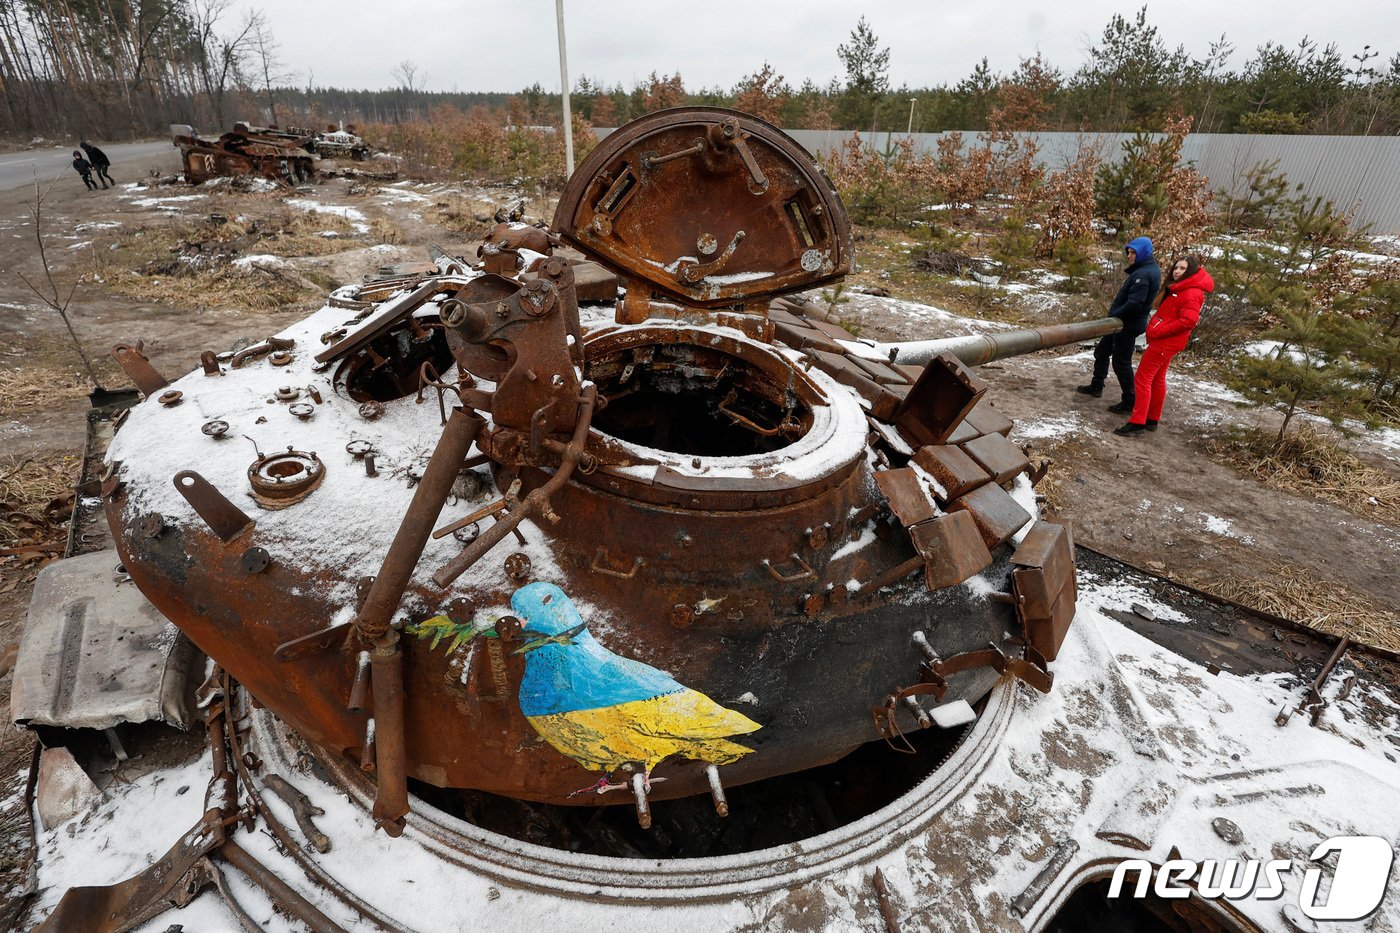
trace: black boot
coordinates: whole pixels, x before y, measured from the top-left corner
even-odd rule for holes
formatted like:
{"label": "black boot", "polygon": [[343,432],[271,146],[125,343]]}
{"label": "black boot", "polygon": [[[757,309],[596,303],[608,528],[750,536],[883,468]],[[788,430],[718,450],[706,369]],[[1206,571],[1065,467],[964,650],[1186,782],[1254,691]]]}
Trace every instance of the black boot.
{"label": "black boot", "polygon": [[1158,420],[1148,419],[1145,424],[1146,429],[1149,431],[1155,431],[1158,429],[1159,421]]}
{"label": "black boot", "polygon": [[1104,390],[1102,386],[1096,386],[1092,383],[1087,385],[1082,385],[1075,388],[1078,393],[1089,395],[1096,398],[1101,397]]}
{"label": "black boot", "polygon": [[1133,411],[1134,405],[1134,400],[1126,399],[1115,405],[1110,406],[1108,410],[1112,413],[1121,414],[1129,414]]}
{"label": "black boot", "polygon": [[1129,422],[1114,430],[1114,434],[1122,436],[1129,436],[1144,432],[1148,429],[1146,425]]}

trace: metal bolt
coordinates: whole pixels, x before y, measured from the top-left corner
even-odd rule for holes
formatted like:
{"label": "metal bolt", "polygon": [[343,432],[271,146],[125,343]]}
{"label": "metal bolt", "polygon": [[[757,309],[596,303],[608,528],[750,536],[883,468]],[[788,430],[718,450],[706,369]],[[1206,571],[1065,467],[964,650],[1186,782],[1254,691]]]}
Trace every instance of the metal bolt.
{"label": "metal bolt", "polygon": [[276,390],[275,397],[281,401],[290,401],[294,400],[300,396],[300,389],[290,386],[283,386]]}
{"label": "metal bolt", "polygon": [[180,403],[184,394],[180,391],[171,389],[164,392],[158,397],[158,402],[164,406],[168,407],[172,407]]}
{"label": "metal bolt", "polygon": [[268,551],[260,547],[253,547],[244,551],[241,557],[241,564],[245,572],[252,574],[258,574],[269,565],[272,559]]}
{"label": "metal bolt", "polygon": [[521,552],[516,552],[509,555],[505,561],[504,568],[508,578],[518,582],[525,579],[529,575],[531,567],[530,557]]}
{"label": "metal bolt", "polygon": [[1212,828],[1222,840],[1235,845],[1241,844],[1244,840],[1243,832],[1238,825],[1228,818],[1218,817],[1212,820]]}
{"label": "metal bolt", "polygon": [[465,323],[467,315],[466,306],[460,301],[456,299],[448,299],[442,303],[439,313],[440,320],[446,326],[454,328],[459,327]]}
{"label": "metal bolt", "polygon": [[358,409],[359,414],[367,420],[373,420],[381,416],[385,410],[383,404],[377,401],[368,401],[361,404]]}
{"label": "metal bolt", "polygon": [[166,526],[164,517],[159,512],[154,512],[145,516],[142,521],[142,533],[148,538],[153,539],[158,538]]}
{"label": "metal bolt", "polygon": [[293,357],[291,353],[285,350],[274,350],[269,356],[269,362],[274,366],[286,366],[292,361]]}
{"label": "metal bolt", "polygon": [[366,475],[373,478],[379,474],[375,466],[375,458],[372,452],[364,454],[364,459]]}

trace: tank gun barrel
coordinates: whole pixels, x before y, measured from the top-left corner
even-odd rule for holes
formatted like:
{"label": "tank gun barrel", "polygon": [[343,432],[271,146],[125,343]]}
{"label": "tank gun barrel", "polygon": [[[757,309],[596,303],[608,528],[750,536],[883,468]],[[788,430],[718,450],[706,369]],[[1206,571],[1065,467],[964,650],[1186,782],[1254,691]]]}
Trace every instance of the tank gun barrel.
{"label": "tank gun barrel", "polygon": [[924,365],[940,353],[950,353],[966,365],[975,366],[1044,349],[1049,349],[1118,332],[1122,327],[1121,319],[1109,318],[978,335],[969,335],[935,340],[870,344],[852,341],[841,341],[849,353],[867,359],[887,361],[895,350],[897,362],[914,365]]}

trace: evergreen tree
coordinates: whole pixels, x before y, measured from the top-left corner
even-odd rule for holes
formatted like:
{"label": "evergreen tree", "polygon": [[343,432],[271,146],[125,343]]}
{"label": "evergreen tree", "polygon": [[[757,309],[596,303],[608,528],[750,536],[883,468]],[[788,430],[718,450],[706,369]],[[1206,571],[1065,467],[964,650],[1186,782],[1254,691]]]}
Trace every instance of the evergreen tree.
{"label": "evergreen tree", "polygon": [[857,129],[870,125],[871,132],[875,131],[875,106],[888,90],[889,48],[880,48],[878,40],[862,15],[851,35],[849,42],[838,46],[837,54],[846,70],[846,82],[843,100],[845,115]]}

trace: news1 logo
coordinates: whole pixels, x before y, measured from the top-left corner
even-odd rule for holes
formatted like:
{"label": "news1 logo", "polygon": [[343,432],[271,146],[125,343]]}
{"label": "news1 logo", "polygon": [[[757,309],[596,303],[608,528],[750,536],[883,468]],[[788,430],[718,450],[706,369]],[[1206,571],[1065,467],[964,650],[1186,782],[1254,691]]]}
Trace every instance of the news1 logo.
{"label": "news1 logo", "polygon": [[[1130,897],[1144,898],[1150,890],[1160,898],[1185,898],[1194,893],[1201,898],[1235,900],[1251,897],[1260,900],[1275,900],[1284,894],[1283,877],[1294,865],[1290,859],[1203,861],[1170,859],[1157,868],[1145,860],[1135,859],[1122,861],[1114,870],[1107,897],[1120,897],[1129,872],[1138,872]],[[1379,907],[1387,886],[1395,855],[1389,841],[1375,836],[1336,836],[1325,840],[1312,851],[1308,861],[1317,862],[1336,852],[1338,857],[1329,892],[1318,895],[1324,869],[1316,865],[1306,868],[1299,896],[1299,908],[1306,917],[1316,920],[1356,920],[1366,918]],[[1185,885],[1195,878],[1195,888]]]}

